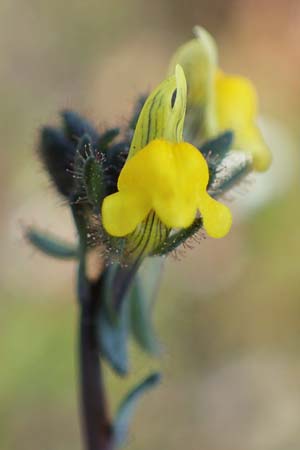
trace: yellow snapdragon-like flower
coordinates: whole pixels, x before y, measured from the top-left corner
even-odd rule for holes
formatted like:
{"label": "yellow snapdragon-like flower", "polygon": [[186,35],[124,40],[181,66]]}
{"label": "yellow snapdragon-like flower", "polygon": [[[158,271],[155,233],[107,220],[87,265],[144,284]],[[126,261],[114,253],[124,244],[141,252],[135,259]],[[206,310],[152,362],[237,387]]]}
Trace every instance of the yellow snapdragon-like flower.
{"label": "yellow snapdragon-like flower", "polygon": [[[163,81],[148,97],[142,109],[137,122],[131,143],[128,157],[123,170],[126,170],[127,164],[150,142],[156,139],[163,139],[173,142],[178,142],[182,141],[184,121],[186,108],[186,94],[187,90],[184,72],[180,66],[176,66],[175,73]],[[159,218],[153,210],[143,219],[144,216],[139,209],[139,217],[140,222],[133,232],[126,235],[123,252],[128,259],[138,259],[152,253],[158,247],[164,243],[170,234],[170,229]],[[104,199],[102,207],[102,219],[103,225],[107,232],[113,236],[115,236],[113,229],[109,225],[114,220],[111,216],[113,209],[109,208],[110,202],[114,201],[115,197],[109,196]],[[123,220],[138,222],[134,217],[138,210],[130,201],[134,201],[134,197],[128,198],[128,202],[119,204],[127,218]],[[143,177],[143,171],[138,170],[137,177]]]}
{"label": "yellow snapdragon-like flower", "polygon": [[231,224],[231,213],[227,207],[210,197],[206,191],[209,178],[207,163],[198,149],[186,142],[174,143],[163,140],[153,140],[133,157],[127,161],[119,176],[118,185],[118,192],[107,197],[104,201],[102,210],[103,224],[109,234],[120,237],[133,232],[139,224],[144,220],[151,210],[155,211],[159,219],[169,228],[185,228],[190,227],[196,216],[198,210],[201,214],[205,230],[211,237],[218,238],[225,236],[229,231]]}
{"label": "yellow snapdragon-like flower", "polygon": [[234,136],[233,148],[247,152],[251,154],[253,163],[253,168],[258,171],[265,171],[271,163],[271,154],[257,126],[256,122],[258,111],[258,103],[255,88],[249,80],[243,77],[228,75],[218,69],[217,60],[217,49],[214,41],[207,31],[199,27],[195,27],[196,38],[179,48],[175,54],[171,63],[171,71],[176,64],[181,64],[186,74],[188,89],[187,119],[190,124],[187,123],[187,133],[197,130],[196,140],[203,140],[214,136],[228,129],[232,129]]}
{"label": "yellow snapdragon-like flower", "polygon": [[173,229],[186,229],[193,223],[200,211],[204,227],[209,235],[216,238],[224,236],[229,230],[231,225],[231,213],[227,207],[210,197],[206,191],[209,179],[209,172],[206,160],[197,148],[183,141],[183,130],[186,107],[186,80],[182,68],[178,65],[173,75],[162,82],[150,95],[146,101],[139,116],[127,160],[118,177],[118,192],[105,197],[102,206],[102,219],[103,227],[109,235],[119,238],[125,237],[125,253],[136,259],[154,252],[168,237]]}

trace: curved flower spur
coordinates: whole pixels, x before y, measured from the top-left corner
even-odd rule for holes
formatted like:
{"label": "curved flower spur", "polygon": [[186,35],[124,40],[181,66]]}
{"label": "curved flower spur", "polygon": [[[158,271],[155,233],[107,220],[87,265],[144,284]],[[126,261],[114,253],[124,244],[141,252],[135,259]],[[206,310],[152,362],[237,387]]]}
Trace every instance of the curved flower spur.
{"label": "curved flower spur", "polygon": [[[128,338],[131,333],[142,349],[151,353],[157,352],[158,348],[151,322],[151,312],[156,275],[160,270],[159,259],[153,258],[154,266],[146,272],[146,280],[142,279],[140,267],[153,257],[167,255],[203,229],[211,238],[221,238],[230,231],[232,220],[230,209],[218,200],[253,170],[265,171],[271,162],[270,153],[256,125],[257,101],[254,86],[245,78],[226,75],[217,68],[217,46],[207,31],[198,27],[195,38],[178,49],[171,62],[170,76],[165,80],[145,99],[141,99],[128,128],[121,134],[119,128],[112,128],[101,134],[88,122],[76,113],[69,111],[62,112],[62,129],[48,127],[42,128],[39,146],[39,154],[56,188],[67,201],[72,211],[79,238],[78,245],[72,245],[30,228],[26,234],[32,244],[46,254],[60,258],[78,260],[78,295],[81,315],[82,387],[84,418],[91,415],[87,392],[101,401],[103,393],[97,379],[100,369],[99,362],[94,355],[95,344],[100,357],[105,358],[119,375],[128,373]],[[155,374],[144,381],[124,400],[112,425],[106,411],[102,411],[103,425],[112,431],[106,437],[116,443],[122,442],[126,433],[127,415],[138,395],[157,381],[159,377]],[[96,280],[91,280],[87,272],[87,256],[91,247],[96,247],[101,251],[106,264],[103,271],[100,267]],[[86,436],[95,433],[95,440],[99,434],[86,418],[85,430]],[[96,392],[89,392],[89,386],[96,386]]]}

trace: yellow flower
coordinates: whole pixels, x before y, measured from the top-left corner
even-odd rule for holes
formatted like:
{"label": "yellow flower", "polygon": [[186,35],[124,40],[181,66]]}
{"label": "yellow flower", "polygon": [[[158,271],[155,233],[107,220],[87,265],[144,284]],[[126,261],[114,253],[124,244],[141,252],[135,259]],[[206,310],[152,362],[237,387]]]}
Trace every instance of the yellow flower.
{"label": "yellow flower", "polygon": [[205,191],[210,177],[206,161],[198,149],[183,141],[183,129],[186,107],[186,80],[182,68],[177,64],[174,75],[163,81],[152,93],[145,102],[137,123],[127,160],[119,175],[117,192],[106,197],[102,205],[102,224],[108,234],[117,238],[126,237],[124,254],[137,259],[153,252],[166,241],[172,229],[176,228],[185,229],[195,221],[199,210],[203,220],[204,227],[209,235],[215,237],[222,237],[229,231],[231,224],[231,215],[229,209],[209,196]]}
{"label": "yellow flower", "polygon": [[[182,68],[176,65],[175,74],[165,80],[150,94],[145,103],[139,116],[131,144],[127,160],[123,169],[124,170],[132,158],[150,142],[156,139],[164,139],[174,142],[182,141],[184,120],[186,108],[186,80]],[[126,259],[138,259],[150,254],[166,240],[170,233],[170,229],[164,224],[152,210],[146,217],[130,202],[135,200],[131,197],[124,203],[120,207],[122,206],[127,221],[133,220],[137,225],[138,221],[131,215],[138,213],[140,221],[132,233],[126,235],[126,239],[123,245],[122,254],[124,254]],[[116,236],[109,225],[114,219],[108,215],[109,205],[112,197],[108,196],[104,201],[102,207],[102,219],[103,225],[107,232],[113,236]],[[143,171],[139,171],[136,175],[138,177],[143,177]],[[117,248],[121,246],[116,243]]]}
{"label": "yellow flower", "polygon": [[229,231],[231,224],[231,213],[227,207],[212,198],[207,194],[206,189],[209,179],[208,167],[204,158],[197,148],[186,142],[174,143],[164,140],[153,140],[126,163],[120,174],[118,182],[118,192],[105,198],[102,210],[102,218],[104,227],[110,235],[121,237],[132,233],[151,211],[155,211],[159,219],[169,228],[186,228],[190,226],[196,217],[197,211],[201,213],[205,230],[210,237],[219,238],[225,236]]}
{"label": "yellow flower", "polygon": [[176,64],[181,64],[186,75],[188,88],[187,123],[186,135],[191,134],[197,142],[210,138],[228,129],[232,129],[234,136],[233,148],[247,152],[251,154],[254,170],[263,171],[267,169],[271,162],[271,154],[257,126],[256,121],[258,110],[258,103],[255,89],[251,82],[245,78],[238,76],[226,75],[217,68],[217,50],[213,39],[205,29],[196,26],[195,33],[197,37],[179,48],[171,63],[171,71]]}

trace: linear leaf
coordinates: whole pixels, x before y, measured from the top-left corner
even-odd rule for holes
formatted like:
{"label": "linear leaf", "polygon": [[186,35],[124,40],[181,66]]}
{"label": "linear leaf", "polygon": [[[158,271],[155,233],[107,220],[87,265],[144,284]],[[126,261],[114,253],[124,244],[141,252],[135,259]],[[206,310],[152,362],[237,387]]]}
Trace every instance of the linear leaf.
{"label": "linear leaf", "polygon": [[68,243],[57,237],[45,232],[30,227],[26,229],[25,234],[26,239],[37,249],[43,253],[49,256],[60,259],[78,259],[78,250],[76,246],[72,244]]}
{"label": "linear leaf", "polygon": [[114,433],[115,443],[117,447],[123,446],[127,439],[128,435],[128,431],[130,423],[140,397],[150,389],[157,385],[161,378],[159,373],[153,373],[132,389],[124,399],[119,407],[115,418],[114,427]]}

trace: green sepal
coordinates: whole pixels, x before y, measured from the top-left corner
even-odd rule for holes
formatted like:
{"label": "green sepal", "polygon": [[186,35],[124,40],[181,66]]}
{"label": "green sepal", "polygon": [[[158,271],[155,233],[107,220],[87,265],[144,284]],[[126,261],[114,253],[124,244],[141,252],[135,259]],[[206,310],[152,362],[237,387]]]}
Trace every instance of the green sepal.
{"label": "green sepal", "polygon": [[73,201],[77,202],[78,200],[82,203],[88,203],[89,201],[87,192],[86,187],[86,182],[85,165],[88,160],[95,157],[94,152],[94,145],[91,136],[88,134],[84,134],[78,142],[76,149],[74,161],[74,174],[76,189],[75,187]]}
{"label": "green sepal", "polygon": [[32,227],[26,228],[25,235],[26,239],[37,249],[43,253],[47,255],[55,258],[67,260],[70,259],[78,259],[79,253],[78,249],[75,245],[68,243],[57,237],[45,232],[43,232]]}
{"label": "green sepal", "polygon": [[149,390],[156,386],[160,382],[161,378],[160,373],[153,373],[132,389],[125,398],[124,398],[119,407],[114,421],[113,432],[114,430],[114,441],[116,447],[120,447],[124,445],[128,437],[128,432],[131,420],[135,410],[137,403],[141,396]]}
{"label": "green sepal", "polygon": [[148,289],[145,289],[140,278],[139,274],[137,274],[132,284],[130,295],[130,324],[132,333],[136,341],[143,350],[153,355],[159,354],[160,350],[160,346],[157,340],[151,319],[152,313],[152,299]]}
{"label": "green sepal", "polygon": [[132,132],[135,130],[139,116],[141,112],[146,100],[147,100],[147,95],[141,95],[138,99],[135,106],[132,117],[129,123],[128,130]]}
{"label": "green sepal", "polygon": [[212,139],[207,141],[201,146],[200,151],[204,156],[207,162],[209,170],[210,175],[209,179],[208,188],[213,184],[218,175],[222,161],[226,158],[229,152],[232,148],[233,138],[234,140],[234,133],[229,130]]}
{"label": "green sepal", "polygon": [[42,128],[39,135],[38,148],[39,155],[44,166],[56,188],[65,198],[69,199],[73,192],[74,188],[74,179],[72,175],[73,163],[75,153],[75,149],[72,143],[68,141],[61,130],[48,126]]}
{"label": "green sepal", "polygon": [[78,142],[75,155],[74,165],[75,173],[80,174],[80,173],[83,169],[84,164],[87,159],[91,156],[92,156],[92,142],[91,138],[88,134],[84,134],[80,139]]}
{"label": "green sepal", "polygon": [[192,224],[187,228],[181,230],[171,235],[158,247],[157,247],[153,253],[153,255],[157,255],[164,256],[170,253],[175,250],[188,239],[192,237],[196,233],[199,231],[203,224],[201,218],[196,218]]}
{"label": "green sepal", "polygon": [[91,124],[91,123],[75,111],[67,110],[63,110],[65,111],[61,111],[61,115],[63,123],[63,127],[65,134],[69,140],[76,144],[77,144],[79,139],[85,134],[90,136],[92,142],[95,143],[99,139],[99,135],[97,131]]}
{"label": "green sepal", "polygon": [[[241,153],[242,157],[240,161],[233,161],[225,165],[225,167],[218,172],[216,177],[209,182],[209,192],[212,197],[217,198],[225,194],[232,189],[241,183],[245,178],[252,170],[252,161],[245,154]],[[231,156],[233,158],[238,156],[238,152],[234,151]],[[228,160],[230,157],[228,155]]]}
{"label": "green sepal", "polygon": [[111,128],[113,129],[109,129],[102,134],[98,140],[97,144],[97,148],[102,152],[105,152],[113,140],[117,137],[120,132],[120,129],[118,128]]}
{"label": "green sepal", "polygon": [[93,206],[97,214],[99,211],[101,202],[105,195],[105,191],[104,176],[103,169],[101,163],[92,156],[90,156],[85,162],[83,169],[83,177],[87,196],[89,201]]}
{"label": "green sepal", "polygon": [[228,130],[223,133],[212,139],[206,141],[200,148],[201,153],[206,157],[217,158],[218,162],[224,158],[232,147],[234,135],[233,131]]}

